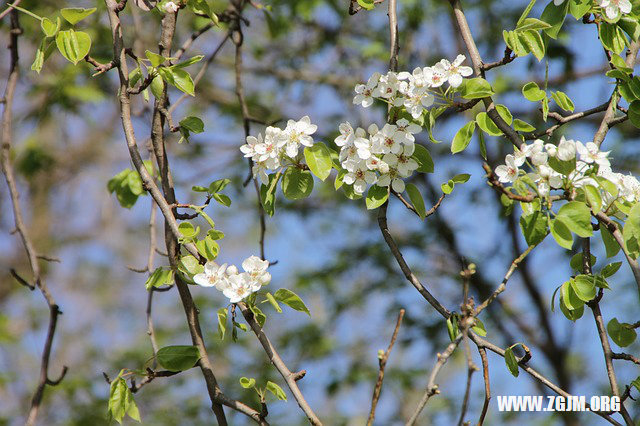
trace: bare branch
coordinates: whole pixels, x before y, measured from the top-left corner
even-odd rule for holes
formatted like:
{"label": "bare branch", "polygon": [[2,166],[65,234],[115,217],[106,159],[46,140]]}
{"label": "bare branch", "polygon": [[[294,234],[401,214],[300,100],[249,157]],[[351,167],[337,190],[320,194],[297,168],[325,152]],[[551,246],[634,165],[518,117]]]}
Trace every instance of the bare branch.
{"label": "bare branch", "polygon": [[383,352],[379,358],[379,372],[373,394],[371,407],[368,418],[367,426],[372,426],[375,416],[375,412],[382,388],[386,365],[391,351],[394,345],[405,313],[405,309],[401,309],[398,315],[395,328],[387,350]]}

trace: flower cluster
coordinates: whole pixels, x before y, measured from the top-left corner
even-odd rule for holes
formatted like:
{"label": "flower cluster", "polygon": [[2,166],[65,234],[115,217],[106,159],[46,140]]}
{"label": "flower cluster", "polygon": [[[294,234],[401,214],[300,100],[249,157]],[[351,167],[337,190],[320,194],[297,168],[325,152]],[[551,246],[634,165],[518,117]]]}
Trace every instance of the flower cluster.
{"label": "flower cluster", "polygon": [[253,160],[253,176],[260,178],[263,183],[268,183],[267,170],[275,170],[284,165],[297,163],[298,157],[301,153],[300,146],[304,146],[309,147],[313,145],[314,141],[311,135],[316,132],[318,126],[311,124],[309,116],[304,116],[299,121],[289,120],[284,130],[276,127],[270,126],[266,128],[264,138],[261,132],[258,137],[250,136],[246,137],[246,144],[241,146],[240,149],[244,156]]}
{"label": "flower cluster", "polygon": [[255,256],[251,256],[242,262],[242,267],[245,272],[240,273],[235,265],[227,266],[227,264],[219,265],[212,261],[209,261],[205,264],[203,273],[196,274],[193,278],[196,284],[205,287],[214,287],[223,292],[226,297],[229,298],[231,303],[236,303],[242,300],[251,294],[259,290],[263,285],[267,285],[271,280],[271,276],[267,269],[270,263]]}
{"label": "flower cluster", "polygon": [[163,8],[165,11],[166,12],[171,13],[175,13],[179,10],[179,6],[175,3],[172,1],[170,1],[165,4],[164,4]]}
{"label": "flower cluster", "polygon": [[[630,0],[596,0],[599,7],[603,8],[605,13],[606,17],[613,20],[619,17],[624,14],[629,14],[632,9],[632,5]],[[564,3],[566,0],[553,0],[554,4],[558,6]]]}
{"label": "flower cluster", "polygon": [[382,187],[391,186],[396,192],[404,192],[405,186],[403,179],[409,177],[418,168],[418,164],[411,156],[415,150],[415,134],[419,133],[422,129],[419,125],[412,123],[405,119],[400,119],[394,124],[387,123],[381,130],[373,123],[366,132],[363,128],[354,129],[348,121],[339,125],[340,134],[335,140],[336,145],[340,147],[339,161],[344,169],[342,180],[346,185],[353,185],[354,192],[359,195],[363,194],[368,185],[376,184]]}
{"label": "flower cluster", "polygon": [[[601,151],[595,143],[591,142],[584,144],[580,141],[568,140],[562,137],[558,145],[548,143],[544,144],[543,140],[537,140],[530,144],[524,144],[512,154],[506,155],[505,164],[497,167],[495,172],[500,182],[507,183],[513,183],[525,172],[520,169],[526,163],[534,171],[528,174],[532,181],[536,183],[539,195],[548,197],[550,190],[580,188],[589,185],[597,188],[602,187],[595,178],[603,178],[616,185],[619,194],[616,199],[609,191],[602,191],[605,211],[617,198],[630,202],[640,201],[640,183],[634,176],[617,173],[612,170],[608,156],[609,151]],[[567,174],[560,173],[557,169],[557,164],[562,162],[571,164],[575,160],[575,168],[571,167],[572,171]],[[549,163],[557,159],[555,168]]]}
{"label": "flower cluster", "polygon": [[461,65],[465,59],[465,55],[458,55],[453,62],[443,59],[432,67],[415,68],[412,73],[406,72],[389,72],[384,75],[376,72],[371,76],[366,84],[358,84],[355,88],[356,94],[352,102],[367,107],[372,105],[374,99],[379,99],[397,107],[403,107],[416,119],[420,117],[425,109],[433,105],[435,99],[433,89],[440,88],[446,81],[452,88],[457,88],[462,84],[463,78],[472,75],[471,67]]}

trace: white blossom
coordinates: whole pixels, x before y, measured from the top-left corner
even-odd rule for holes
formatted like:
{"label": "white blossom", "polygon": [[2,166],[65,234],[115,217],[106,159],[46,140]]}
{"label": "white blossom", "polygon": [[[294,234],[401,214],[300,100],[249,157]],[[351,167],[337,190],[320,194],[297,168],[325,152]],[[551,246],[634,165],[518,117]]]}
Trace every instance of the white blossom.
{"label": "white blossom", "polygon": [[377,85],[381,74],[376,72],[371,76],[366,84],[360,84],[355,87],[356,96],[354,97],[353,102],[355,104],[359,104],[365,108],[371,106],[373,103],[373,92]]}
{"label": "white blossom", "polygon": [[[467,57],[461,54],[456,57],[452,64],[447,59],[442,59],[439,64],[443,70],[448,82],[451,86],[455,88],[459,87],[462,83],[463,77],[467,77],[471,75],[473,71],[470,67],[461,65]],[[440,68],[436,69],[439,70]]]}
{"label": "white blossom", "polygon": [[219,265],[213,261],[208,261],[204,266],[204,273],[199,273],[194,275],[193,279],[196,284],[205,287],[215,287],[221,291],[228,286],[226,272],[227,268],[227,264]]}
{"label": "white blossom", "polygon": [[223,290],[223,294],[229,299],[231,303],[238,303],[251,294],[260,289],[260,284],[256,281],[252,280],[250,275],[245,272],[238,274],[230,275],[227,280],[228,286]]}
{"label": "white blossom", "polygon": [[631,2],[628,0],[597,0],[598,5],[603,8],[605,13],[606,17],[613,20],[618,18],[622,14],[627,14],[631,12],[632,6]]}
{"label": "white blossom", "polygon": [[498,177],[500,182],[507,183],[513,183],[518,176],[519,171],[518,167],[515,163],[515,157],[510,154],[505,157],[505,165],[500,165],[496,168],[495,172]]}
{"label": "white blossom", "polygon": [[367,186],[375,183],[377,178],[375,173],[368,169],[366,162],[361,160],[357,161],[352,160],[345,162],[344,166],[348,173],[342,179],[345,184],[349,185],[353,185],[354,192],[359,195],[363,194]]}
{"label": "white blossom", "polygon": [[260,258],[254,255],[246,259],[242,263],[242,267],[246,273],[248,273],[252,280],[257,282],[261,285],[267,285],[271,280],[271,276],[267,269],[269,266],[269,261],[260,259]]}
{"label": "white blossom", "polygon": [[170,1],[165,4],[164,4],[163,8],[165,11],[166,12],[174,13],[178,11],[179,10],[179,6],[175,3],[172,1]]}
{"label": "white blossom", "polygon": [[599,147],[593,142],[587,142],[585,146],[580,142],[576,142],[576,148],[577,152],[580,156],[580,160],[590,164],[595,163],[601,166],[609,166],[610,163],[607,157],[610,151],[600,151]]}
{"label": "white blossom", "polygon": [[570,161],[574,159],[576,155],[576,145],[575,141],[571,140],[566,140],[562,135],[559,145],[558,143],[557,156],[558,159],[564,161]]}
{"label": "white blossom", "polygon": [[285,150],[287,155],[292,158],[297,156],[300,144],[309,147],[313,145],[314,141],[311,135],[315,133],[317,129],[317,125],[311,124],[309,116],[304,116],[299,121],[289,120],[283,134],[285,138]]}

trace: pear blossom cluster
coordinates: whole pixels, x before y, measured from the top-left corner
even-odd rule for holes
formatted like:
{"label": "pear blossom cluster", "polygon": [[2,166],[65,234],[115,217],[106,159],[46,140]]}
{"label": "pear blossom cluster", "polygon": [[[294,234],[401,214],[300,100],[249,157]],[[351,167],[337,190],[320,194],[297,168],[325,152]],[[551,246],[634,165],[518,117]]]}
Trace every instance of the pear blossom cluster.
{"label": "pear blossom cluster", "polygon": [[[568,140],[562,137],[558,145],[546,143],[541,140],[536,140],[530,144],[522,144],[514,153],[506,156],[504,165],[500,165],[495,169],[495,173],[501,183],[513,183],[521,176],[528,173],[521,169],[526,164],[532,171],[528,175],[536,184],[539,195],[544,197],[548,196],[551,190],[578,188],[591,185],[599,189],[600,185],[594,177],[601,177],[615,184],[618,190],[618,197],[614,198],[608,191],[602,191],[603,206],[605,210],[617,199],[629,202],[640,201],[640,182],[633,176],[615,172],[611,169],[611,165],[608,156],[610,151],[602,151],[594,142],[588,142],[584,145],[581,141]],[[576,161],[575,169],[567,175],[563,175],[552,168],[549,164],[551,158],[564,162]]]}
{"label": "pear blossom cluster", "polygon": [[340,134],[335,140],[336,145],[340,148],[339,160],[343,170],[342,182],[348,185],[353,185],[354,192],[359,195],[363,194],[369,185],[377,184],[382,187],[390,187],[395,191],[400,193],[405,190],[405,182],[401,179],[410,177],[418,167],[418,163],[411,157],[415,150],[415,135],[423,130],[420,126],[405,119],[400,119],[394,124],[387,123],[381,129],[375,124],[370,125],[366,131],[359,127],[354,130],[349,122],[342,123],[339,127]]}
{"label": "pear blossom cluster", "polygon": [[[599,7],[603,8],[605,13],[606,17],[613,20],[625,14],[629,14],[632,9],[632,5],[630,0],[595,0]],[[566,0],[553,0],[553,3],[557,6],[563,4]]]}
{"label": "pear blossom cluster", "polygon": [[304,116],[298,121],[292,120],[288,121],[285,129],[269,126],[265,130],[264,137],[261,132],[257,137],[253,136],[247,136],[246,143],[239,148],[245,157],[253,159],[253,177],[259,177],[263,183],[268,183],[269,179],[267,172],[276,170],[282,166],[297,163],[302,155],[302,147],[311,147],[314,143],[312,136],[317,130],[317,125],[311,124],[309,116]]}
{"label": "pear blossom cluster", "polygon": [[263,285],[267,285],[271,280],[271,275],[267,270],[269,262],[256,256],[251,256],[242,262],[242,267],[245,272],[239,272],[237,266],[224,264],[220,265],[213,261],[208,261],[204,266],[204,272],[194,275],[193,279],[196,284],[205,287],[214,287],[220,291],[233,303],[239,302],[251,294],[259,290]]}
{"label": "pear blossom cluster", "polygon": [[406,72],[389,72],[383,75],[377,72],[372,75],[365,84],[359,84],[355,86],[355,96],[352,102],[366,108],[373,104],[374,99],[379,99],[397,107],[403,107],[416,119],[422,115],[423,111],[430,107],[435,102],[434,89],[441,88],[446,82],[455,89],[463,83],[463,78],[472,75],[472,68],[462,65],[465,59],[465,55],[458,55],[453,62],[443,59],[431,67],[415,68],[412,73]]}

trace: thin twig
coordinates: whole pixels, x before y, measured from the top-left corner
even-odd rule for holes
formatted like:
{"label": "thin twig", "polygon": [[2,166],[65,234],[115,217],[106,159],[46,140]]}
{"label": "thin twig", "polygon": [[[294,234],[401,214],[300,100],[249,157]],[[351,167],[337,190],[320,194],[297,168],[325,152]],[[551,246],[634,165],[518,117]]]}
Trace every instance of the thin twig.
{"label": "thin twig", "polygon": [[375,416],[375,412],[380,395],[384,378],[385,370],[390,353],[394,345],[405,313],[405,309],[401,309],[398,315],[395,328],[387,350],[382,353],[379,357],[379,372],[373,394],[371,407],[368,418],[367,426],[372,426]]}
{"label": "thin twig", "polygon": [[414,412],[410,418],[406,423],[406,426],[410,426],[414,425],[429,399],[433,396],[439,393],[438,385],[435,383],[437,376],[442,368],[454,351],[462,339],[463,335],[459,333],[455,340],[449,344],[443,353],[438,353],[436,363],[430,375],[426,390]]}

